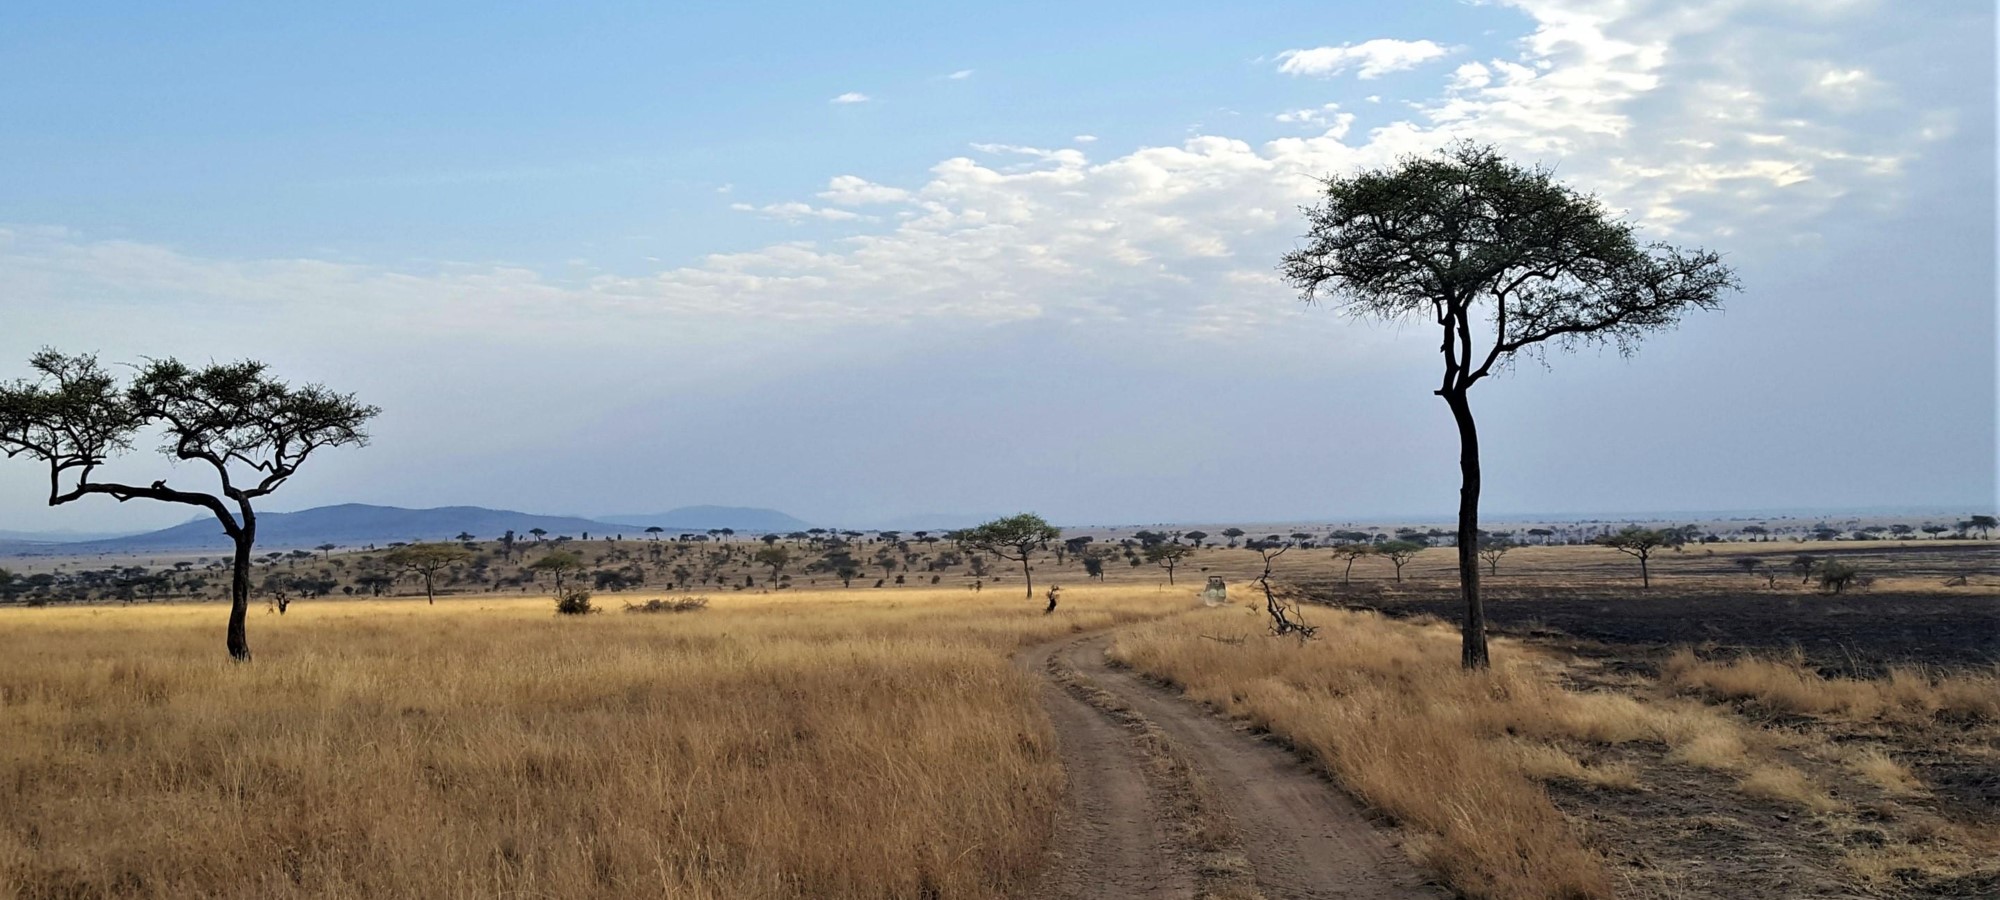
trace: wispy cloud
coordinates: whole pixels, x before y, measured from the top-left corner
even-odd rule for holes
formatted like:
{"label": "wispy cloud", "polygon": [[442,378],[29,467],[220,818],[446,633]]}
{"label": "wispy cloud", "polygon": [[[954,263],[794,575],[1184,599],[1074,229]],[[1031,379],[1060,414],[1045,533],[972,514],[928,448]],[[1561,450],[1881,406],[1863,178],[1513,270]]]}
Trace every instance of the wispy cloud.
{"label": "wispy cloud", "polygon": [[731,203],[730,208],[738,211],[753,212],[791,222],[797,222],[809,219],[819,219],[829,221],[851,221],[864,218],[858,214],[845,210],[821,207],[817,208],[802,202],[793,201],[761,206],[745,203]]}
{"label": "wispy cloud", "polygon": [[1331,76],[1356,68],[1358,78],[1366,80],[1394,72],[1413,68],[1425,62],[1442,57],[1450,52],[1447,48],[1429,40],[1408,41],[1380,38],[1356,44],[1287,50],[1279,54],[1279,71],[1292,75]]}
{"label": "wispy cloud", "polygon": [[[582,282],[516,267],[460,267],[432,273],[410,273],[305,260],[238,262],[203,259],[135,243],[88,240],[71,234],[0,233],[0,295],[83,303],[98,295],[302,296],[342,309],[338,297],[366,294],[453,308],[486,296],[554,310],[598,306],[718,320],[734,315],[821,321],[1127,319],[1200,334],[1231,305],[1282,302],[1283,290],[1241,274],[1265,272],[1298,235],[1297,206],[1311,202],[1322,176],[1386,162],[1460,138],[1491,141],[1518,158],[1562,164],[1562,176],[1645,220],[1663,236],[1701,240],[1731,233],[1806,234],[1844,197],[1894,198],[1904,168],[1923,151],[1933,119],[1917,102],[1899,103],[1892,79],[1846,66],[1811,71],[1810,80],[1837,102],[1851,93],[1881,97],[1881,104],[1833,105],[1809,120],[1785,104],[1800,91],[1796,58],[1814,48],[1784,16],[1766,12],[1727,23],[1630,16],[1624,7],[1567,0],[1522,0],[1537,22],[1514,56],[1463,64],[1405,116],[1350,136],[1343,111],[1330,104],[1280,113],[1280,121],[1321,131],[1259,143],[1210,133],[1097,161],[1078,149],[982,143],[972,149],[1006,159],[950,157],[898,187],[851,175],[832,176],[816,199],[731,207],[779,221],[846,223],[853,232],[822,242],[778,240],[641,275],[597,274]],[[870,204],[889,209],[878,220],[851,210]],[[605,316],[600,327],[622,334],[628,322]],[[1675,50],[1686,41],[1702,47],[1693,61]]]}
{"label": "wispy cloud", "polygon": [[831,203],[852,206],[901,202],[910,198],[910,193],[905,190],[874,183],[854,175],[842,175],[830,179],[828,189],[818,193],[818,197]]}
{"label": "wispy cloud", "polygon": [[946,77],[951,80],[964,80],[969,78],[974,74],[974,70],[970,69],[961,69],[951,73]]}
{"label": "wispy cloud", "polygon": [[870,102],[872,98],[868,95],[858,92],[849,91],[841,94],[831,99],[829,102],[835,104],[854,104]]}

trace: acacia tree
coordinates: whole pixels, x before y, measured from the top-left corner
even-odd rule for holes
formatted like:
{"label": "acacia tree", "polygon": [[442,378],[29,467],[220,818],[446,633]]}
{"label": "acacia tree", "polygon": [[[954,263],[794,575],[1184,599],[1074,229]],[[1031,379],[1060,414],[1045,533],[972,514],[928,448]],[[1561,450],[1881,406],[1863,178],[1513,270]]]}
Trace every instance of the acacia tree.
{"label": "acacia tree", "polygon": [[[119,500],[145,499],[199,506],[213,514],[234,546],[230,614],[225,643],[231,658],[249,661],[246,622],[257,520],[253,502],[277,490],[319,448],[366,444],[365,423],[380,411],[316,384],[295,388],[268,376],[265,363],[246,361],[192,368],[171,358],[146,361],[130,384],[123,387],[91,354],[68,355],[46,348],[29,361],[37,376],[0,386],[0,448],[9,457],[26,456],[49,464],[51,507],[96,494]],[[206,463],[216,482],[213,490],[191,490],[170,486],[164,478],[142,485],[96,480],[97,470],[117,454],[130,450],[140,431],[161,432],[161,452],[179,461]]]}
{"label": "acacia tree", "polygon": [[1167,571],[1169,584],[1173,586],[1176,567],[1193,551],[1190,547],[1177,543],[1166,542],[1147,545],[1144,551],[1145,558]]}
{"label": "acacia tree", "polygon": [[1488,575],[1497,576],[1497,567],[1502,557],[1518,545],[1510,538],[1506,537],[1489,535],[1481,538],[1478,548],[1478,555],[1488,563]]}
{"label": "acacia tree", "polygon": [[1031,561],[1034,552],[1059,539],[1062,531],[1031,512],[990,521],[958,533],[956,542],[968,552],[988,552],[1008,560],[1022,563],[1027,596],[1030,600],[1034,598]]}
{"label": "acacia tree", "polygon": [[1394,540],[1375,545],[1373,552],[1390,560],[1395,569],[1395,580],[1401,584],[1401,570],[1414,556],[1429,548],[1426,544],[1409,540]]}
{"label": "acacia tree", "polygon": [[1375,549],[1373,544],[1361,541],[1337,545],[1334,549],[1335,556],[1345,562],[1343,573],[1342,584],[1346,586],[1350,581],[1351,570],[1355,561],[1374,553]]}
{"label": "acacia tree", "polygon": [[1630,555],[1640,562],[1643,588],[1650,588],[1649,559],[1651,552],[1661,547],[1679,547],[1674,530],[1653,530],[1634,525],[1625,527],[1618,532],[1598,538],[1597,543]]}
{"label": "acacia tree", "polygon": [[434,580],[437,574],[456,564],[470,559],[471,553],[461,545],[448,543],[415,543],[396,548],[388,554],[385,561],[389,564],[421,576],[423,580],[428,602],[435,605]]}
{"label": "acacia tree", "polygon": [[771,579],[775,580],[782,571],[791,561],[791,553],[787,548],[770,545],[756,551],[752,558],[755,563],[769,567],[771,571]]}
{"label": "acacia tree", "polygon": [[1485,618],[1480,600],[1477,544],[1480,483],[1479,444],[1467,393],[1472,385],[1522,354],[1539,355],[1545,348],[1608,343],[1629,354],[1646,332],[1672,327],[1686,310],[1719,308],[1719,294],[1737,286],[1733,272],[1712,252],[1640,243],[1631,225],[1610,215],[1595,198],[1556,182],[1549,169],[1516,166],[1487,145],[1459,144],[1432,156],[1407,158],[1391,168],[1326,179],[1322,203],[1306,210],[1310,229],[1304,246],[1283,257],[1283,275],[1308,303],[1328,295],[1349,313],[1384,319],[1434,322],[1440,330],[1445,372],[1435,393],[1447,402],[1459,431],[1461,482],[1457,542],[1460,583],[1466,608],[1462,629],[1462,664],[1469,669],[1488,666]]}

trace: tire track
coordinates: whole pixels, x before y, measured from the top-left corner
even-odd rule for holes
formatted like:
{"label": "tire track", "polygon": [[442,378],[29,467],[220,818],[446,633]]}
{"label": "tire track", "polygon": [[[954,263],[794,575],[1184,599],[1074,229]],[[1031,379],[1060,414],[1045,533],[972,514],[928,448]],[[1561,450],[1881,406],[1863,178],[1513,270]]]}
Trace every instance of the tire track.
{"label": "tire track", "polygon": [[1288,750],[1217,718],[1205,709],[1105,660],[1109,634],[1095,633],[1039,646],[1017,656],[1017,664],[1044,675],[1043,700],[1053,723],[1071,794],[1039,897],[1125,897],[1346,898],[1350,900],[1409,900],[1450,896],[1421,875],[1398,848],[1391,832],[1370,820],[1357,804]]}

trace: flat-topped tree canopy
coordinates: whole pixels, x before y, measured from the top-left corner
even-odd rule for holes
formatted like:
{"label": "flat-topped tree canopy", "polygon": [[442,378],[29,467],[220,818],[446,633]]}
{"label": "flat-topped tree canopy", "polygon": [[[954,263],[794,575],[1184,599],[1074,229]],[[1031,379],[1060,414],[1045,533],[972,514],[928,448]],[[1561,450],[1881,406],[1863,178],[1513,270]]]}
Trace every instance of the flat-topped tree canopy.
{"label": "flat-topped tree canopy", "polygon": [[1596,198],[1555,181],[1549,169],[1514,164],[1490,146],[1462,142],[1429,156],[1408,157],[1387,168],[1326,179],[1321,203],[1304,211],[1310,228],[1302,246],[1283,257],[1281,270],[1307,303],[1330,297],[1342,310],[1366,317],[1434,322],[1439,328],[1445,367],[1436,393],[1449,403],[1460,434],[1462,480],[1458,535],[1460,579],[1467,608],[1463,631],[1463,665],[1482,668],[1488,661],[1476,555],[1480,482],[1476,429],[1466,394],[1471,385],[1525,353],[1540,354],[1549,346],[1607,344],[1629,354],[1646,333],[1672,327],[1689,310],[1720,308],[1720,294],[1738,287],[1734,273],[1715,252],[1639,241],[1633,226],[1609,213]]}
{"label": "flat-topped tree canopy", "polygon": [[[0,449],[10,458],[25,456],[48,464],[50,477],[49,505],[62,505],[94,494],[119,500],[148,499],[199,506],[210,511],[236,546],[228,649],[234,659],[250,658],[244,624],[248,601],[250,553],[257,532],[253,500],[275,492],[319,448],[366,444],[364,424],[380,410],[315,384],[296,388],[269,376],[265,363],[246,361],[192,367],[171,358],[145,361],[129,386],[124,386],[91,354],[69,355],[45,348],[29,360],[36,376],[0,385]],[[162,433],[161,452],[177,460],[206,463],[214,482],[212,490],[170,486],[165,478],[143,485],[101,480],[96,472],[114,456],[131,449],[137,436],[150,428]]]}
{"label": "flat-topped tree canopy", "polygon": [[1034,552],[1046,548],[1049,543],[1061,539],[1061,530],[1034,513],[1023,513],[997,519],[954,533],[953,537],[960,546],[968,550],[988,552],[1022,564],[1027,597],[1034,597],[1031,560]]}

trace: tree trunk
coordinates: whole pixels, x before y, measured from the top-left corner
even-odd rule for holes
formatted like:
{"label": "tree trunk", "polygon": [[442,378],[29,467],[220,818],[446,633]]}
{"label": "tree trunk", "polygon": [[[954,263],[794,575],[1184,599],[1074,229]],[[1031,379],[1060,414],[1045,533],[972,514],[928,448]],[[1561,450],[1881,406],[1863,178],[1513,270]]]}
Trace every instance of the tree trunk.
{"label": "tree trunk", "polygon": [[251,558],[254,534],[246,529],[233,538],[235,543],[231,592],[231,607],[226,640],[228,652],[234,661],[247,662],[252,658],[247,639],[246,623],[249,600],[252,562]]}
{"label": "tree trunk", "polygon": [[427,597],[427,601],[429,605],[434,605],[435,601],[434,596],[432,577],[429,573],[425,573],[425,577]]}
{"label": "tree trunk", "polygon": [[1483,669],[1489,665],[1485,619],[1479,589],[1479,570],[1477,553],[1478,507],[1481,486],[1477,431],[1464,389],[1442,392],[1452,412],[1460,433],[1461,451],[1460,467],[1462,480],[1458,520],[1457,550],[1462,593],[1466,606],[1462,629],[1462,666],[1467,669]]}
{"label": "tree trunk", "polygon": [[1032,552],[1023,549],[1021,557],[1021,561],[1023,565],[1024,578],[1026,582],[1026,597],[1032,601],[1034,595],[1031,568],[1029,561]]}
{"label": "tree trunk", "polygon": [[1642,571],[1642,589],[1649,589],[1650,587],[1648,560],[1646,555],[1641,555],[1639,559]]}

